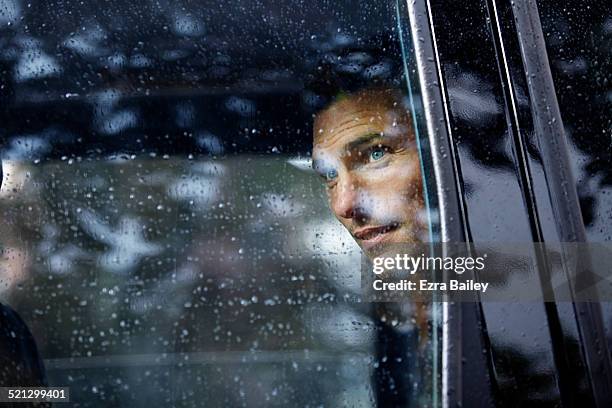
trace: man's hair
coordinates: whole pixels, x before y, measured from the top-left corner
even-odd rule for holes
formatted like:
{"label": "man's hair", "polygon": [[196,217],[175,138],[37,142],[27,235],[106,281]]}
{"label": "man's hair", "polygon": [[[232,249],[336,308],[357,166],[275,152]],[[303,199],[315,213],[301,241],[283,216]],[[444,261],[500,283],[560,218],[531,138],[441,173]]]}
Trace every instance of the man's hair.
{"label": "man's hair", "polygon": [[[320,117],[320,115],[327,115],[325,112],[341,104],[346,100],[352,100],[355,104],[355,100],[359,103],[363,103],[368,106],[374,105],[387,108],[390,111],[395,111],[400,115],[398,119],[403,117],[409,127],[408,135],[409,139],[414,139],[413,120],[408,106],[406,97],[401,88],[385,86],[377,86],[364,88],[352,93],[343,93],[339,96],[331,100],[328,104],[318,111],[315,117],[315,123]],[[319,132],[313,128],[313,138],[317,141]]]}
{"label": "man's hair", "polygon": [[365,89],[400,89],[405,84],[401,51],[398,47],[399,42],[393,33],[387,32],[368,41],[368,45],[339,48],[328,51],[319,59],[308,76],[305,85],[306,91],[311,97],[313,107],[318,111],[336,101]]}

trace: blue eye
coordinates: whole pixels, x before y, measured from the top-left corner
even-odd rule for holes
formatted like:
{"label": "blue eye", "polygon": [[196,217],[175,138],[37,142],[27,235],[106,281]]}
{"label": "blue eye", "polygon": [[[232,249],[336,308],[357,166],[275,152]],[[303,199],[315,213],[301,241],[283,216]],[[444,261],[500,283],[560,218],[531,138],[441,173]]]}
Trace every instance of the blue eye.
{"label": "blue eye", "polygon": [[325,174],[327,180],[332,180],[336,178],[338,174],[336,170],[334,169],[330,169],[332,170],[327,171],[326,176]]}
{"label": "blue eye", "polygon": [[370,158],[374,161],[377,161],[383,158],[385,151],[383,148],[378,147],[374,149],[373,149],[370,154]]}

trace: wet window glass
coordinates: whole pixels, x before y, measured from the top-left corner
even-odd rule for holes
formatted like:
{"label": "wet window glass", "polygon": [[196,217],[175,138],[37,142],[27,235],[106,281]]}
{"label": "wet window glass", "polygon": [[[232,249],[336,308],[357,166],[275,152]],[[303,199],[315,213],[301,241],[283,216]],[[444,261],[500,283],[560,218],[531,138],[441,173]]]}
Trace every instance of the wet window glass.
{"label": "wet window glass", "polygon": [[611,48],[612,42],[612,13],[608,4],[581,1],[570,3],[546,0],[538,2],[549,59],[566,134],[571,144],[571,157],[588,238],[592,242],[612,241],[612,212],[612,176],[610,164],[612,157],[612,92]]}
{"label": "wet window glass", "polygon": [[[554,82],[565,131],[570,147],[570,157],[573,169],[588,241],[596,243],[612,241],[612,173],[610,164],[612,160],[612,79],[611,61],[612,37],[612,13],[608,4],[582,1],[569,3],[548,0],[541,0],[538,4]],[[612,350],[612,302],[601,302],[604,325],[608,342],[608,348]]]}
{"label": "wet window glass", "polygon": [[427,242],[437,240],[435,204],[426,191],[431,179],[406,11],[396,2],[204,1],[46,1],[0,0],[0,33],[1,128],[3,181],[0,197],[0,302],[10,305],[31,329],[44,363],[49,386],[68,386],[75,406],[203,406],[433,406],[439,402],[439,306],[408,301],[388,305],[365,302],[360,298],[361,256],[372,256],[388,242]]}

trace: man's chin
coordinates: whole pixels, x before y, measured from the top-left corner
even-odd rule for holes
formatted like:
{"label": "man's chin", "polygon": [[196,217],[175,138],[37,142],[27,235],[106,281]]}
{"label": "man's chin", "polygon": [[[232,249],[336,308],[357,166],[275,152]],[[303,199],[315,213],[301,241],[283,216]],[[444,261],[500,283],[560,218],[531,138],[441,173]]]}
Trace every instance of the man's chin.
{"label": "man's chin", "polygon": [[382,245],[377,246],[368,248],[363,248],[362,246],[362,250],[364,254],[367,258],[372,259],[383,256],[387,251],[386,252]]}
{"label": "man's chin", "polygon": [[364,253],[369,259],[373,259],[379,257],[394,257],[398,250],[401,245],[400,243],[393,243],[390,242],[386,243],[382,243],[372,247],[366,248],[362,248]]}

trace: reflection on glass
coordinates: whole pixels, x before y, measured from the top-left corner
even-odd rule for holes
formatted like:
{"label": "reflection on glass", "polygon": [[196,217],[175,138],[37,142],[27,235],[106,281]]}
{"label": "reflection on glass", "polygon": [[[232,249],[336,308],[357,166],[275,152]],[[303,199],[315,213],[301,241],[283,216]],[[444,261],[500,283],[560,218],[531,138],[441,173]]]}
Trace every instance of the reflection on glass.
{"label": "reflection on glass", "polygon": [[342,97],[317,115],[314,126],[313,165],[316,171],[325,181],[331,208],[334,214],[368,255],[372,257],[381,252],[386,244],[401,242],[420,242],[427,239],[423,226],[419,224],[419,212],[423,210],[422,183],[418,153],[408,107],[404,106],[402,94],[394,89],[372,89]]}
{"label": "reflection on glass", "polygon": [[[426,240],[421,170],[410,103],[401,90],[406,89],[394,4],[339,2],[297,3],[290,1],[256,3],[194,1],[185,4],[111,1],[103,10],[93,1],[69,1],[26,4],[16,0],[8,3],[0,42],[4,139],[2,153],[5,181],[0,192],[0,296],[22,314],[36,338],[48,372],[49,385],[70,386],[72,400],[91,406],[141,406],[162,403],[175,406],[431,406],[434,353],[430,307],[409,302],[391,307],[360,302],[360,257],[388,239]],[[357,112],[359,127],[349,129],[334,143],[335,121],[352,121]],[[315,170],[329,179],[327,194],[310,164],[313,155]],[[331,212],[325,198],[330,193]]]}

